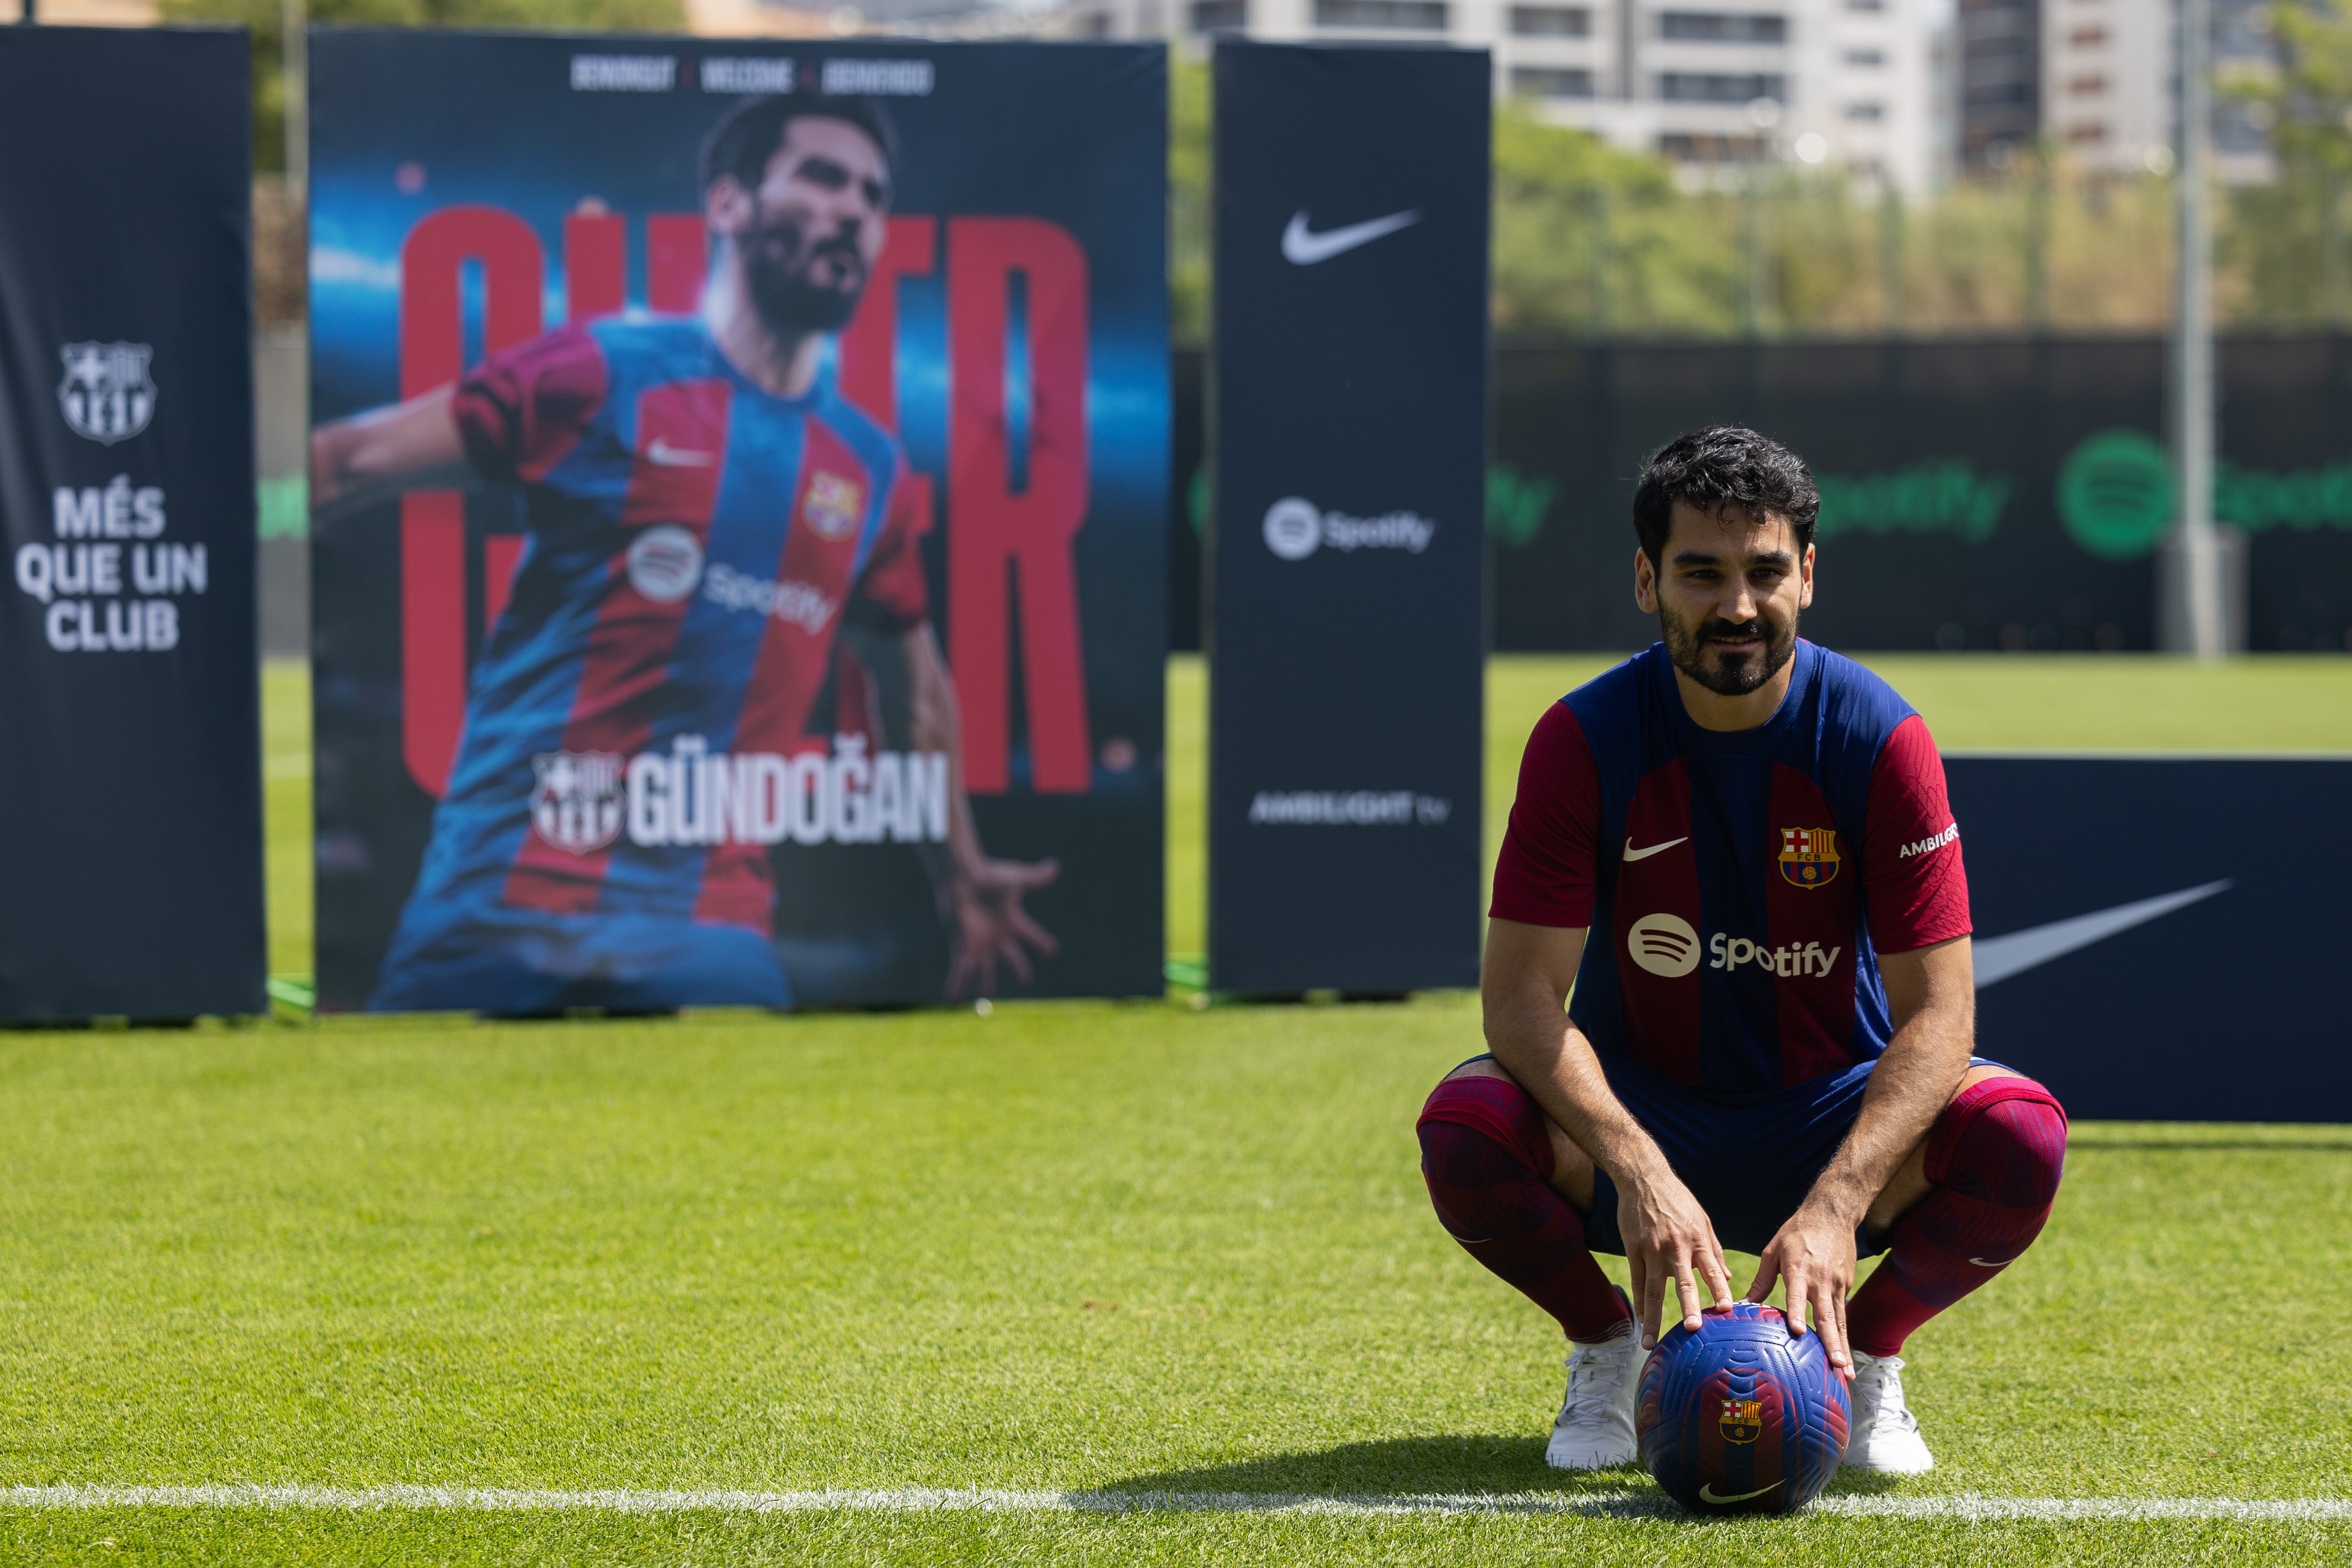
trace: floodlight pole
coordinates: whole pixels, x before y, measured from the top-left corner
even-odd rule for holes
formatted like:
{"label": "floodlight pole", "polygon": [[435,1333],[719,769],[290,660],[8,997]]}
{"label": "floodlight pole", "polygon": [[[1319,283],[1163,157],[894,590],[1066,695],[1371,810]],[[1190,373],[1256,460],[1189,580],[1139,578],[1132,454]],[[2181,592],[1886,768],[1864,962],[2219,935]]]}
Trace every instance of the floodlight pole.
{"label": "floodlight pole", "polygon": [[307,202],[307,5],[304,0],[281,0],[281,58],[283,106],[284,168],[289,195],[297,205]]}
{"label": "floodlight pole", "polygon": [[2211,660],[2222,657],[2225,635],[2220,548],[2212,514],[2215,454],[2214,352],[2210,300],[2211,235],[2207,177],[2210,140],[2210,0],[2180,0],[2179,63],[2179,152],[2174,174],[2178,218],[2177,300],[2170,349],[2169,406],[2177,510],[2174,527],[2159,562],[2159,637],[2165,649]]}

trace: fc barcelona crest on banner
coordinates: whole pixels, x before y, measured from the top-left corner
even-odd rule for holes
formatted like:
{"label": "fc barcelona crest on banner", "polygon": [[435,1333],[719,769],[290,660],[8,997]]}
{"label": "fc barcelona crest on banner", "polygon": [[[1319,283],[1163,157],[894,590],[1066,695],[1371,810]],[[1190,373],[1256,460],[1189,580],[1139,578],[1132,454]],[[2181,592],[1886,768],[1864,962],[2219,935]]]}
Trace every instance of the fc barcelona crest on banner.
{"label": "fc barcelona crest on banner", "polygon": [[530,802],[531,818],[540,837],[552,847],[581,856],[594,854],[614,842],[620,835],[625,810],[624,758],[617,754],[597,752],[559,752],[537,755],[531,760],[537,782]]}
{"label": "fc barcelona crest on banner", "polygon": [[157,393],[148,373],[152,349],[146,343],[89,342],[66,344],[59,350],[66,374],[58,390],[61,411],[69,427],[85,437],[108,445],[136,436],[146,428],[152,416]]}
{"label": "fc barcelona crest on banner", "polygon": [[1817,888],[1833,880],[1841,865],[1834,830],[1817,828],[1782,828],[1779,866],[1783,878],[1791,884],[1804,888]]}
{"label": "fc barcelona crest on banner", "polygon": [[1727,1398],[1723,1400],[1719,1425],[1724,1439],[1732,1444],[1748,1444],[1756,1441],[1761,1433],[1760,1401]]}

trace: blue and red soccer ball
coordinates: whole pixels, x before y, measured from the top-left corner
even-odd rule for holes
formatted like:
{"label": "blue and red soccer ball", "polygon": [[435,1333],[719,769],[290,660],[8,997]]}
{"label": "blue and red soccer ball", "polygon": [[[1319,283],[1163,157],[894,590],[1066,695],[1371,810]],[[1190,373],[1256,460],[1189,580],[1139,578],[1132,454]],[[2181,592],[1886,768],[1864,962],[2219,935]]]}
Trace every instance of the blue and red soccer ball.
{"label": "blue and red soccer ball", "polygon": [[1636,1426],[1642,1457],[1658,1483],[1685,1508],[1702,1514],[1790,1512],[1801,1508],[1820,1493],[1836,1472],[1847,1445],[1851,1413],[1845,1381],[1832,1366],[1817,1332],[1791,1336],[1780,1310],[1741,1300],[1706,1309],[1697,1331],[1677,1325],[1661,1339],[1644,1364],[1637,1390]]}

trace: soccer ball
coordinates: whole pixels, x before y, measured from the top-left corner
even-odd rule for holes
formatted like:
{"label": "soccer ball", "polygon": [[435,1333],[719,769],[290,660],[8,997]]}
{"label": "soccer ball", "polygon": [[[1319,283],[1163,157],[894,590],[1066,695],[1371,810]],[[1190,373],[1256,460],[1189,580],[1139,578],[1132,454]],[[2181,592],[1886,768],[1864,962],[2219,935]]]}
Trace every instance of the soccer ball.
{"label": "soccer ball", "polygon": [[1789,1512],[1801,1508],[1821,1492],[1840,1465],[1848,1439],[1850,1407],[1844,1379],[1831,1366],[1818,1333],[1791,1336],[1780,1310],[1741,1300],[1706,1309],[1696,1332],[1678,1325],[1663,1337],[1645,1363],[1638,1386],[1636,1426],[1642,1457],[1659,1484],[1686,1509],[1702,1513]]}

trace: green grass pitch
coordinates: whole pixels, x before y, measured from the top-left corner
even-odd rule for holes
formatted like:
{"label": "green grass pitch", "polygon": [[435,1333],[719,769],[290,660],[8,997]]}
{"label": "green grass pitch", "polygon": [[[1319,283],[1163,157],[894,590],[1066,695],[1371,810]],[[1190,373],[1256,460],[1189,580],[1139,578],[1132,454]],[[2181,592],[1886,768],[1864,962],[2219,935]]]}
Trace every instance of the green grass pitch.
{"label": "green grass pitch", "polygon": [[[154,1032],[0,1034],[0,1485],[67,1489],[0,1496],[0,1563],[2221,1563],[2352,1561],[2352,1335],[2338,1304],[2352,1248],[2352,1129],[2078,1124],[2053,1225],[2022,1263],[1914,1338],[1908,1382],[1940,1466],[1913,1482],[1843,1481],[1795,1521],[1693,1523],[1654,1508],[1638,1472],[1566,1478],[1542,1467],[1539,1442],[1560,1389],[1557,1330],[1440,1235],[1421,1194],[1409,1121],[1433,1078],[1477,1047],[1475,1003],[1444,994],[1384,1007],[1052,1004],[904,1014],[489,1025],[423,1017]],[[2252,660],[2200,672],[2155,660],[1888,660],[1946,745],[2352,747],[2352,661]],[[274,963],[308,970],[307,792],[299,669],[269,673]],[[1197,952],[1201,696],[1197,665],[1171,670],[1171,946]],[[1489,681],[1490,797],[1507,800],[1517,746],[1540,706],[1599,661],[1497,660]],[[562,1509],[432,1506],[401,1486],[615,1493]],[[349,1498],[171,1494],[142,1503],[92,1488],[340,1488]],[[775,1512],[776,1497],[651,1510],[648,1493],[844,1493]],[[1452,1498],[1386,1512],[1363,1499]]]}

